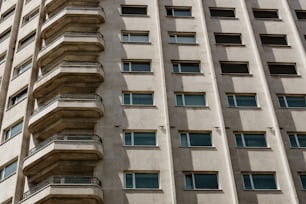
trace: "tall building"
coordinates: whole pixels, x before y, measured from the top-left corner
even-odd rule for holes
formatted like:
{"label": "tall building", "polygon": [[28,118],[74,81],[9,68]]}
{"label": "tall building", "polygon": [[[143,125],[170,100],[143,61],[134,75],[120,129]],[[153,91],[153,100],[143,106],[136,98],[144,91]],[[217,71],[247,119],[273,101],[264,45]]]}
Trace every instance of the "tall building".
{"label": "tall building", "polygon": [[0,160],[0,204],[222,204],[306,204],[306,88],[306,0],[88,0],[0,0]]}

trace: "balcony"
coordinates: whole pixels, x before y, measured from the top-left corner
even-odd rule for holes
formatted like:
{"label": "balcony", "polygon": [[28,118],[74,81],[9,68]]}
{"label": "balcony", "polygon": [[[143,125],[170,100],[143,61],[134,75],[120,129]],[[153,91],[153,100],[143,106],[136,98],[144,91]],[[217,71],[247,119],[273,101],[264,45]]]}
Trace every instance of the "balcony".
{"label": "balcony", "polygon": [[36,186],[24,194],[22,199],[19,204],[67,204],[103,204],[103,192],[101,187],[101,183],[98,179],[94,177],[82,176],[54,176],[40,183]]}
{"label": "balcony", "polygon": [[[81,128],[93,126],[97,119],[103,116],[104,110],[101,97],[97,95],[92,94],[90,95],[59,95],[54,98],[50,101],[40,106],[34,112],[29,121],[29,131],[32,133],[36,133],[40,131],[49,131],[48,133],[58,132],[70,126],[70,128]],[[46,136],[49,134],[42,134],[40,139],[44,140],[43,135]]]}
{"label": "balcony", "polygon": [[[51,137],[39,144],[34,148],[30,150],[28,156],[25,158],[23,166],[23,171],[26,176],[31,177],[35,176],[35,180],[40,179],[47,176],[54,171],[58,174],[76,173],[78,171],[72,163],[72,161],[77,161],[80,165],[82,161],[88,162],[91,161],[97,161],[103,158],[103,151],[102,142],[99,136],[93,135],[56,135]],[[89,166],[87,169],[93,170]],[[70,164],[65,164],[65,161],[69,163]],[[58,165],[54,165],[55,163],[60,164]],[[62,164],[65,165],[60,165],[63,160]]]}
{"label": "balcony", "polygon": [[49,71],[40,76],[38,80],[34,85],[34,90],[33,94],[35,98],[39,98],[43,97],[52,92],[58,90],[57,94],[71,93],[75,92],[82,93],[94,93],[96,89],[104,80],[104,74],[103,69],[101,64],[96,62],[95,63],[87,62],[69,62],[65,61],[67,62],[63,62]]}
{"label": "balcony", "polygon": [[60,0],[46,0],[45,3],[45,9],[48,14],[56,12],[56,10],[57,10],[66,6],[67,5],[71,6],[75,5],[80,6],[90,6],[95,7],[93,6],[98,6],[100,1],[98,0],[64,0],[66,1]]}
{"label": "balcony", "polygon": [[99,28],[99,24],[105,22],[105,16],[102,7],[67,7],[57,13],[53,16],[46,20],[42,27],[41,34],[42,38],[49,38],[54,35],[66,31],[72,31],[74,30],[88,32],[95,32]]}
{"label": "balcony", "polygon": [[92,55],[98,55],[98,52],[104,51],[104,42],[102,34],[96,32],[90,33],[92,32],[66,32],[58,38],[50,43],[41,50],[38,55],[37,59],[40,66],[43,67],[53,62],[66,55],[73,55],[77,62],[84,55],[86,55],[86,52]]}

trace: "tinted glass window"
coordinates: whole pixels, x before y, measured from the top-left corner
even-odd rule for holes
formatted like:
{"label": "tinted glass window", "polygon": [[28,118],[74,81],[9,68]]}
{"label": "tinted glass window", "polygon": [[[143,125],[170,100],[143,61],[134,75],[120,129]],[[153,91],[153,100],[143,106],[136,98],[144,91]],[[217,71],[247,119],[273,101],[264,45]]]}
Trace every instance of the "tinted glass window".
{"label": "tinted glass window", "polygon": [[235,11],[234,9],[230,9],[214,8],[210,8],[210,15],[213,17],[233,17],[231,18],[235,17]]}
{"label": "tinted glass window", "polygon": [[295,64],[268,64],[269,70],[271,75],[272,74],[289,74],[296,75],[297,73],[296,69]]}
{"label": "tinted glass window", "polygon": [[255,18],[262,18],[267,19],[271,18],[272,19],[278,19],[278,14],[277,10],[266,10],[254,9],[253,12]]}
{"label": "tinted glass window", "polygon": [[235,74],[235,73],[239,74],[237,73],[249,73],[248,64],[249,63],[231,63],[221,62],[220,65],[221,65],[221,69],[222,73],[231,73]]}

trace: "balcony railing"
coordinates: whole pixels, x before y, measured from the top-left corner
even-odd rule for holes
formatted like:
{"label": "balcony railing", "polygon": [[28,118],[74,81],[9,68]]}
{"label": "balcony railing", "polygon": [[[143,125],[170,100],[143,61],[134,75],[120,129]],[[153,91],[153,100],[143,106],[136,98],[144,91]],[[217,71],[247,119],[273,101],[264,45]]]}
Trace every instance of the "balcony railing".
{"label": "balcony railing", "polygon": [[24,193],[22,199],[25,199],[29,197],[35,193],[47,187],[48,186],[52,185],[69,186],[73,185],[74,186],[89,185],[93,185],[102,186],[102,184],[100,180],[98,178],[89,176],[53,176],[48,179],[42,182],[36,186],[32,188],[28,191]]}

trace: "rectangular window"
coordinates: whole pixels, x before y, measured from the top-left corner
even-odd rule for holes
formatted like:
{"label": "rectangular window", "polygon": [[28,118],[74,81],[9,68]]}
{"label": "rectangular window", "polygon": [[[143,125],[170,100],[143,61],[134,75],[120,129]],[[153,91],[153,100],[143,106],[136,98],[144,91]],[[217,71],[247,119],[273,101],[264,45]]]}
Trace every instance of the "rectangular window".
{"label": "rectangular window", "polygon": [[124,144],[127,146],[156,146],[156,132],[138,132],[132,131],[134,132],[127,131],[125,132],[124,133]]}
{"label": "rectangular window", "polygon": [[137,105],[152,106],[153,104],[153,93],[123,93],[123,104],[126,105]]}
{"label": "rectangular window", "polygon": [[296,15],[299,20],[306,19],[306,10],[296,10],[295,13],[296,11]]}
{"label": "rectangular window", "polygon": [[32,68],[32,59],[31,59],[27,61],[21,65],[15,68],[14,71],[13,76],[16,76],[14,77],[18,76],[28,70]]}
{"label": "rectangular window", "polygon": [[306,102],[305,97],[304,95],[300,96],[288,95],[278,95],[278,99],[280,107],[285,108],[302,108],[306,107]]}
{"label": "rectangular window", "polygon": [[262,148],[267,147],[266,139],[264,134],[248,133],[236,133],[235,136],[236,145],[237,147],[241,147]]}
{"label": "rectangular window", "polygon": [[11,16],[15,13],[15,5],[9,9],[1,15],[1,19],[0,20],[3,21]]}
{"label": "rectangular window", "polygon": [[22,25],[24,25],[29,22],[37,16],[38,16],[39,12],[39,8],[36,8],[36,9],[32,11],[23,17],[22,21]]}
{"label": "rectangular window", "polygon": [[217,44],[234,44],[241,45],[242,43],[241,38],[241,34],[239,33],[232,33],[234,34],[228,33],[216,33],[214,34],[215,36],[215,40]]}
{"label": "rectangular window", "polygon": [[189,7],[185,8],[187,7],[166,7],[167,16],[178,17],[191,17],[192,15],[191,8]]}
{"label": "rectangular window", "polygon": [[212,147],[212,143],[211,134],[207,132],[205,133],[201,133],[185,132],[181,132],[180,135],[181,146],[184,147]]}
{"label": "rectangular window", "polygon": [[200,62],[196,61],[172,61],[172,66],[174,74],[175,73],[200,73]]}
{"label": "rectangular window", "polygon": [[221,70],[223,74],[247,74],[249,73],[248,62],[240,62],[226,61],[222,61],[224,62],[220,62]]}
{"label": "rectangular window", "polygon": [[4,141],[5,141],[13,137],[14,137],[22,132],[23,125],[23,121],[21,121],[8,128],[4,131]]}
{"label": "rectangular window", "polygon": [[195,44],[196,42],[196,37],[195,33],[169,33],[169,43],[186,44]]}
{"label": "rectangular window", "polygon": [[6,52],[1,54],[0,55],[0,64],[4,63],[6,59]]}
{"label": "rectangular window", "polygon": [[142,32],[132,32],[124,31],[122,34],[122,40],[123,42],[136,43],[148,43],[149,41],[149,32],[146,31]]}
{"label": "rectangular window", "polygon": [[306,175],[305,174],[301,174],[300,176],[300,180],[302,185],[302,189],[305,190],[306,190]]}
{"label": "rectangular window", "polygon": [[124,60],[123,63],[123,71],[126,72],[151,72],[151,62],[148,60]]}
{"label": "rectangular window", "polygon": [[279,75],[297,75],[296,66],[296,64],[294,63],[268,63],[268,65],[269,71],[272,76],[272,74]]}
{"label": "rectangular window", "polygon": [[125,172],[125,188],[128,189],[159,189],[159,174],[157,173],[141,173]]}
{"label": "rectangular window", "polygon": [[228,18],[235,18],[235,8],[209,8],[211,17],[215,17]]}
{"label": "rectangular window", "polygon": [[255,18],[260,19],[279,19],[278,12],[278,10],[276,9],[254,9],[253,7],[253,14]]}
{"label": "rectangular window", "polygon": [[289,134],[289,138],[291,146],[291,147],[296,148],[305,148],[306,146],[306,134],[304,133],[291,133]]}
{"label": "rectangular window", "polygon": [[275,175],[272,173],[267,173],[269,174],[263,173],[265,174],[257,173],[243,173],[242,176],[243,176],[244,190],[276,190],[277,188],[276,182],[275,179]]}
{"label": "rectangular window", "polygon": [[257,107],[256,95],[255,94],[250,95],[244,94],[228,94],[227,97],[228,101],[228,105],[231,107]]}
{"label": "rectangular window", "polygon": [[285,46],[283,45],[288,45],[286,35],[282,35],[268,34],[260,34],[260,38],[262,43],[262,45],[272,45],[272,46],[276,45],[280,46],[278,45]]}
{"label": "rectangular window", "polygon": [[11,107],[19,103],[26,98],[28,93],[27,94],[27,89],[25,89],[19,92],[20,93],[15,94],[9,98],[9,102],[8,107]]}
{"label": "rectangular window", "polygon": [[200,190],[204,189],[209,190],[219,190],[218,179],[217,173],[206,173],[202,172],[204,173],[185,173],[185,189],[188,190]]}
{"label": "rectangular window", "polygon": [[17,168],[17,160],[7,165],[1,169],[0,170],[0,181],[1,181],[7,178],[15,173]]}
{"label": "rectangular window", "polygon": [[34,41],[36,34],[36,32],[33,32],[31,33],[20,40],[18,44],[18,49],[20,49],[24,47],[33,41]]}
{"label": "rectangular window", "polygon": [[11,32],[11,28],[8,29],[2,33],[0,35],[0,43],[9,37]]}
{"label": "rectangular window", "polygon": [[176,105],[179,106],[195,106],[202,107],[206,106],[205,95],[204,93],[200,94],[182,93],[177,93],[176,96]]}
{"label": "rectangular window", "polygon": [[121,11],[122,15],[140,15],[142,16],[147,15],[147,6],[143,5],[122,5],[121,7]]}

